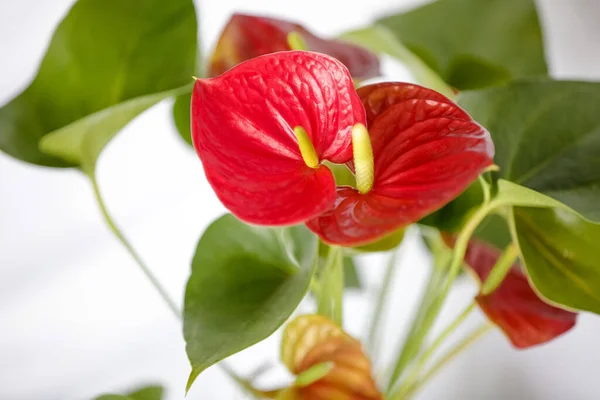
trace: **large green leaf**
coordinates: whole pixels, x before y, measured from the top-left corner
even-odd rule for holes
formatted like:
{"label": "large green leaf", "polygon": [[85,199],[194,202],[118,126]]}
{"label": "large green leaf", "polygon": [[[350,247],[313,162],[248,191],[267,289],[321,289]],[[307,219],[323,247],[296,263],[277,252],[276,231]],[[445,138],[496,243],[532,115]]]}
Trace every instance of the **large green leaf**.
{"label": "large green leaf", "polygon": [[164,393],[163,387],[159,386],[149,386],[147,387],[141,388],[133,392],[126,395],[121,395],[109,394],[100,396],[95,399],[98,400],[162,400]]}
{"label": "large green leaf", "polygon": [[574,210],[552,198],[535,191],[504,180],[498,180],[498,194],[493,201],[505,208],[513,239],[519,246],[524,264],[534,286],[541,295],[552,302],[569,308],[590,311],[600,314],[600,233],[600,225],[588,221]]}
{"label": "large green leaf", "polygon": [[[496,195],[492,200],[495,208],[504,218],[497,215],[488,216],[476,230],[475,236],[495,245],[499,248],[504,248],[511,240],[519,245],[524,263],[534,286],[541,296],[556,304],[567,308],[591,311],[600,314],[600,226],[566,205],[546,195],[500,178]],[[459,197],[453,206],[444,212],[440,212],[433,218],[423,221],[440,229],[456,232],[456,225],[445,225],[439,222],[453,210],[456,211],[455,222],[466,219],[473,211],[476,202],[471,202],[472,197],[463,198]]]}
{"label": "large green leaf", "polygon": [[600,114],[597,109],[600,102],[600,83],[538,80],[526,82],[517,82],[501,87],[461,94],[459,102],[473,117],[490,131],[496,147],[495,161],[500,167],[500,176],[505,179],[536,190],[562,202],[592,221],[600,221]]}
{"label": "large green leaf", "polygon": [[554,303],[574,309],[590,311],[600,315],[600,226],[586,221],[574,214],[559,208],[529,208],[515,207],[513,211],[513,229],[530,279],[542,296]]}
{"label": "large green leaf", "polygon": [[202,371],[219,361],[266,338],[285,322],[306,294],[318,256],[317,238],[303,226],[281,229],[258,227],[244,224],[231,215],[225,215],[210,225],[201,238],[192,263],[192,272],[186,288],[184,314],[184,336],[187,344],[186,348],[192,367],[188,388]]}
{"label": "large green leaf", "polygon": [[[35,164],[58,167],[82,165],[88,173],[99,152],[115,133],[137,115],[163,98],[178,94],[177,89],[189,83],[194,72],[196,53],[196,16],[192,0],[175,0],[166,2],[159,0],[78,0],[56,30],[36,76],[30,86],[12,101],[0,109],[0,149],[16,158]],[[44,136],[43,149],[51,154],[40,151],[39,142]]]}
{"label": "large green leaf", "polygon": [[534,0],[439,0],[406,13],[390,16],[377,21],[391,30],[399,40],[426,63],[450,85],[461,90],[473,89],[502,83],[516,78],[543,75],[547,74],[543,45],[543,40]]}

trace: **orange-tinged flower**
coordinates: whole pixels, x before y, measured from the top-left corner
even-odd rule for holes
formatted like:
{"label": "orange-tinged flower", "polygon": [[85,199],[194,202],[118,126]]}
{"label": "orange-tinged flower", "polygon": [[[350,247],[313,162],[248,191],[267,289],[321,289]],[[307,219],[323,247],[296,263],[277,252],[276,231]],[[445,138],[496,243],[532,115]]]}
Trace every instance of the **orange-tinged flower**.
{"label": "orange-tinged flower", "polygon": [[365,354],[359,341],[353,338],[331,321],[324,317],[316,315],[305,315],[297,318],[288,325],[284,331],[282,345],[282,360],[291,372],[296,375],[301,376],[312,368],[328,363],[330,367],[321,377],[305,385],[297,384],[301,379],[294,385],[280,394],[280,398],[288,400],[380,400],[384,398],[379,391],[371,374],[371,363]]}

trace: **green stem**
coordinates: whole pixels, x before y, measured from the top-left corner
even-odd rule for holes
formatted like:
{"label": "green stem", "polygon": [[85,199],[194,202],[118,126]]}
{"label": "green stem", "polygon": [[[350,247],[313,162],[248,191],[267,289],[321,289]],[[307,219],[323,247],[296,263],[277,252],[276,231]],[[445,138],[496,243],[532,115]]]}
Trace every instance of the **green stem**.
{"label": "green stem", "polygon": [[122,244],[139,267],[142,272],[156,290],[172,313],[179,319],[181,319],[181,314],[176,304],[165,289],[160,283],[156,277],[144,262],[124,235],[115,223],[107,209],[104,201],[102,197],[95,177],[91,177],[94,194],[103,217],[108,226],[115,236]]}
{"label": "green stem", "polygon": [[460,232],[455,243],[455,245],[451,262],[449,269],[449,275],[445,285],[442,291],[442,299],[446,297],[458,273],[463,262],[467,247],[472,235],[478,226],[489,213],[498,206],[495,202],[493,202],[483,204],[470,218]]}
{"label": "green stem", "polygon": [[471,313],[474,310],[476,303],[472,302],[437,338],[432,344],[424,353],[419,360],[416,366],[412,370],[411,374],[407,378],[405,382],[398,391],[396,397],[403,398],[403,396],[417,381],[423,369],[437,350],[444,342],[461,324]]}
{"label": "green stem", "polygon": [[421,345],[437,318],[455,279],[459,272],[464,258],[467,246],[472,235],[477,227],[489,213],[499,205],[495,201],[482,204],[482,205],[469,219],[462,228],[457,238],[451,260],[446,279],[442,287],[438,290],[424,313],[420,328],[420,335],[415,338],[417,345],[412,346],[410,353],[403,351],[394,371],[388,387],[388,393],[395,393],[395,389],[398,385],[403,371],[407,364],[415,358],[421,349]]}
{"label": "green stem", "polygon": [[502,282],[510,270],[518,256],[518,250],[514,243],[510,243],[506,248],[504,252],[493,267],[482,286],[480,290],[480,294],[485,296],[493,292]]}
{"label": "green stem", "polygon": [[318,304],[318,313],[332,320],[340,326],[342,326],[343,310],[343,289],[344,281],[343,258],[342,247],[331,246],[323,269],[321,272],[319,289]]}
{"label": "green stem", "polygon": [[[402,398],[415,384],[427,363],[430,359],[449,336],[453,333],[475,308],[477,302],[473,302],[452,322],[432,344],[423,355],[405,382],[399,390],[397,397]],[[480,292],[481,295],[487,295],[491,293],[498,287],[505,277],[518,255],[518,249],[511,243],[507,247],[502,255],[498,260],[483,283]]]}
{"label": "green stem", "polygon": [[398,250],[394,249],[391,254],[388,261],[382,285],[379,289],[379,291],[372,315],[372,319],[370,323],[366,344],[366,346],[371,356],[372,362],[377,358],[378,348],[377,348],[381,341],[380,336],[381,325],[383,320],[383,313],[389,293],[391,288],[391,284],[395,270]]}
{"label": "green stem", "polygon": [[430,327],[425,324],[426,320],[430,319],[429,315],[434,309],[433,304],[443,282],[444,277],[446,273],[446,269],[449,259],[449,251],[444,251],[436,254],[434,265],[428,282],[421,298],[420,304],[413,318],[410,330],[397,358],[397,361],[388,384],[388,393],[395,387],[396,383],[402,375],[403,371],[414,358],[420,353],[423,342],[429,331]]}
{"label": "green stem", "polygon": [[439,359],[439,361],[432,366],[421,378],[404,393],[400,393],[390,399],[399,400],[408,399],[413,394],[438,372],[448,363],[463,351],[467,349],[479,339],[489,332],[492,326],[486,323],[475,330],[452,349]]}
{"label": "green stem", "polygon": [[[145,276],[155,289],[169,309],[177,319],[181,320],[182,316],[178,308],[164,287],[160,283],[156,277],[142,260],[128,240],[117,226],[112,217],[108,211],[100,191],[97,181],[94,176],[90,176],[91,181],[95,197],[103,217],[106,223],[115,236],[122,244],[139,267]],[[251,389],[257,393],[261,392],[253,388],[251,384],[239,376],[223,363],[218,364],[229,377],[240,385],[240,388],[247,391]]]}

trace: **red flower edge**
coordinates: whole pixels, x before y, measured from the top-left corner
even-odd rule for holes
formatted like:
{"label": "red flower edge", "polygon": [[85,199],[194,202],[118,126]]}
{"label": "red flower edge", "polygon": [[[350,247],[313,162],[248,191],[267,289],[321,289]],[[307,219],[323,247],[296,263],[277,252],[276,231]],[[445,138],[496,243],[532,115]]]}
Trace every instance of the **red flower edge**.
{"label": "red flower edge", "polygon": [[[352,187],[338,187],[335,203],[331,210],[307,222],[307,226],[325,242],[338,245],[358,245],[371,242],[397,229],[415,222],[448,203],[469,186],[485,168],[493,163],[494,148],[489,133],[472,119],[466,112],[448,98],[432,90],[417,85],[404,83],[382,83],[365,86],[357,90],[365,109],[374,157],[374,185],[368,193],[362,194]],[[354,168],[351,162],[347,166]]]}

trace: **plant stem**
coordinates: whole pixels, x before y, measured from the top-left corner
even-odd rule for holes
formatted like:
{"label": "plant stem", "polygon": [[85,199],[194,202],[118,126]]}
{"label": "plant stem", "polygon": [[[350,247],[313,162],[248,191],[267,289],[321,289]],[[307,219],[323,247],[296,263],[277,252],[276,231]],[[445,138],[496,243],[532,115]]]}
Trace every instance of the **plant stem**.
{"label": "plant stem", "polygon": [[476,303],[472,302],[438,337],[424,353],[419,360],[413,369],[403,385],[398,391],[398,396],[400,396],[412,387],[418,379],[423,369],[432,356],[434,355],[436,351],[443,343],[460,325],[470,314],[474,310]]}
{"label": "plant stem", "polygon": [[[388,386],[388,393],[397,393],[393,391],[398,385],[403,371],[407,364],[414,359],[421,349],[421,345],[437,318],[463,262],[467,246],[472,235],[477,227],[490,212],[496,208],[498,204],[492,200],[491,202],[483,203],[465,224],[458,235],[447,272],[446,280],[433,298],[425,309],[424,315],[420,321],[417,318],[413,324],[420,322],[420,337],[411,338],[418,344],[414,345],[407,340],[406,346],[411,345],[411,352],[403,351],[397,363]],[[424,312],[421,308],[419,313]],[[395,398],[392,394],[391,398]]]}
{"label": "plant stem", "polygon": [[344,282],[343,259],[342,247],[331,246],[323,269],[319,281],[318,313],[332,320],[340,326],[342,326],[343,310],[343,290]]}
{"label": "plant stem", "polygon": [[400,378],[404,370],[413,359],[420,353],[423,342],[431,327],[426,325],[425,321],[431,318],[427,315],[435,311],[433,306],[437,294],[441,287],[446,271],[446,266],[448,265],[450,250],[442,252],[435,253],[434,264],[429,280],[421,298],[420,304],[413,318],[410,330],[398,356],[394,369],[388,383],[388,393],[395,387],[396,383]]}
{"label": "plant stem", "polygon": [[[145,276],[160,296],[169,309],[178,320],[182,320],[182,316],[178,308],[164,287],[160,283],[156,277],[145,264],[121,231],[117,226],[112,217],[108,211],[100,191],[97,181],[94,176],[90,176],[91,181],[95,197],[103,217],[106,223],[114,235],[121,243],[139,267]],[[238,383],[242,390],[251,391],[256,395],[261,392],[253,388],[251,384],[239,376],[224,363],[222,362],[218,364],[227,375],[233,380]]]}
{"label": "plant stem", "polygon": [[449,362],[462,352],[467,349],[480,338],[490,331],[492,325],[486,323],[475,330],[444,355],[414,384],[404,393],[399,393],[396,397],[392,397],[393,400],[407,399],[421,387]]}
{"label": "plant stem", "polygon": [[95,177],[91,177],[94,194],[103,217],[108,226],[115,236],[122,244],[139,267],[142,272],[161,297],[164,302],[172,313],[179,319],[181,319],[181,314],[176,304],[165,289],[161,284],[156,277],[143,261],[121,231],[117,226],[107,209],[104,201],[102,197]]}
{"label": "plant stem", "polygon": [[383,313],[389,293],[391,288],[391,284],[395,270],[398,250],[394,249],[390,255],[381,287],[380,286],[379,291],[373,311],[366,343],[366,346],[371,356],[372,362],[377,358],[378,348],[377,348],[380,342],[380,331],[383,318]]}
{"label": "plant stem", "polygon": [[480,294],[485,296],[493,292],[503,281],[518,256],[518,250],[514,243],[511,242],[506,248],[501,256],[493,267],[488,276],[483,283],[480,290]]}

